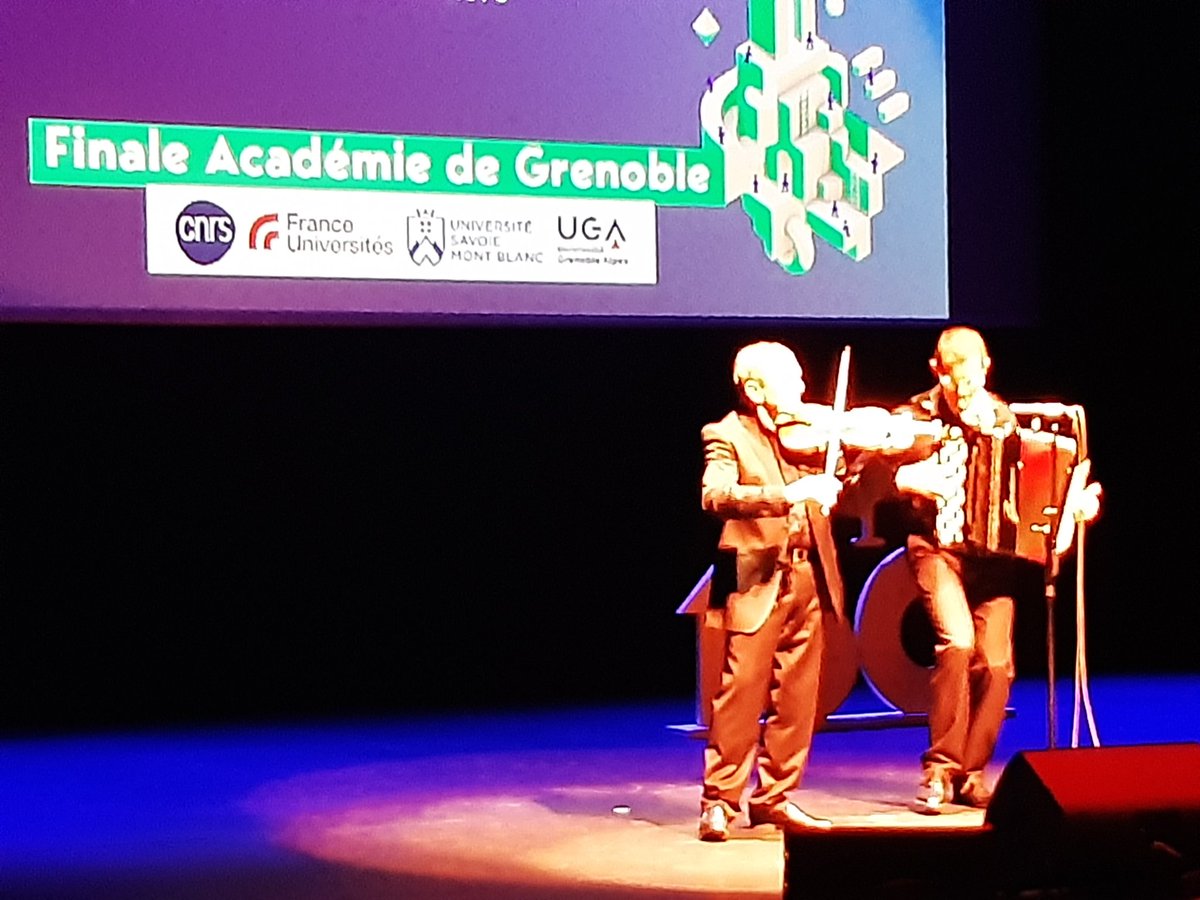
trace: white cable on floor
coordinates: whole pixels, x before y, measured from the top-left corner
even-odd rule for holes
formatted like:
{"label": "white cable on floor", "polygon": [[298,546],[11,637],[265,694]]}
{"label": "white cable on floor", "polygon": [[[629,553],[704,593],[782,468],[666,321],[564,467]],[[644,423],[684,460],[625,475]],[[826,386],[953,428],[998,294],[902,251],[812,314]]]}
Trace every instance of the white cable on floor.
{"label": "white cable on floor", "polygon": [[[1071,743],[1072,748],[1078,748],[1081,707],[1086,714],[1092,747],[1099,747],[1100,743],[1089,691],[1086,656],[1085,580],[1085,545],[1086,523],[1078,520],[1076,528],[1076,644],[1074,682],[1074,704]],[[1077,405],[1074,409],[1077,443],[1081,456],[1086,457],[1086,426],[1083,408]]]}
{"label": "white cable on floor", "polygon": [[1086,629],[1084,575],[1084,538],[1086,527],[1081,521],[1077,526],[1076,590],[1076,632],[1075,701],[1072,734],[1072,747],[1079,747],[1079,729],[1081,702],[1086,715],[1092,747],[1100,747],[1100,742],[1089,691],[1086,658]]}

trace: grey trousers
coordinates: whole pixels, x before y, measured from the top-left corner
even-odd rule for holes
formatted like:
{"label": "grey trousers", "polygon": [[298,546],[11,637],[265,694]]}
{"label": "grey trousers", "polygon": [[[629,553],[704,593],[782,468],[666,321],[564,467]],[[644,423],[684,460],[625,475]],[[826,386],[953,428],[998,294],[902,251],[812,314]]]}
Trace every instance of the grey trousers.
{"label": "grey trousers", "polygon": [[778,599],[765,624],[753,634],[726,632],[726,650],[721,682],[714,698],[705,761],[702,809],[720,802],[736,812],[753,773],[758,775],[748,803],[756,808],[769,809],[787,802],[789,792],[797,787],[807,765],[818,707],[818,691],[824,638],[822,609],[810,562],[801,562],[786,570]]}
{"label": "grey trousers", "polygon": [[971,603],[964,588],[964,568],[972,566],[972,558],[910,540],[908,550],[909,561],[936,634],[935,662],[931,679],[932,694],[929,715],[930,746],[921,756],[926,779],[937,777],[956,787],[968,780],[979,780],[994,751],[1003,722],[1015,670],[1013,655],[1014,602],[1010,596],[996,596]]}

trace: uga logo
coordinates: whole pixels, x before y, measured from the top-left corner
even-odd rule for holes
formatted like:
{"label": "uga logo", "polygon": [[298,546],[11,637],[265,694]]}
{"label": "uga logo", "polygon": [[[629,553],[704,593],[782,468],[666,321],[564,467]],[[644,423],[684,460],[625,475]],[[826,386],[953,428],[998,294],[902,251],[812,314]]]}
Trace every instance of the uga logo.
{"label": "uga logo", "polygon": [[562,239],[571,240],[579,236],[590,241],[602,241],[606,243],[610,243],[613,249],[619,248],[626,239],[618,220],[614,219],[606,225],[594,217],[590,216],[581,219],[575,215],[568,219],[558,216],[558,231]]}

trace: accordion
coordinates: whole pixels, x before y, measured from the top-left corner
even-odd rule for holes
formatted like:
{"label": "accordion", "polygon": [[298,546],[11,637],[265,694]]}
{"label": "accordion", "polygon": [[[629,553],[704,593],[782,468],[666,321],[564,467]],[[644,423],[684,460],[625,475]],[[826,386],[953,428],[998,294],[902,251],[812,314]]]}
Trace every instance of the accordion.
{"label": "accordion", "polygon": [[941,545],[1013,556],[1041,563],[1047,563],[1073,471],[1080,456],[1080,442],[1055,427],[1047,428],[1044,416],[1018,414],[1018,427],[964,437],[960,429],[953,427],[936,452],[938,461],[954,470],[959,489],[939,503],[936,518],[936,534]]}

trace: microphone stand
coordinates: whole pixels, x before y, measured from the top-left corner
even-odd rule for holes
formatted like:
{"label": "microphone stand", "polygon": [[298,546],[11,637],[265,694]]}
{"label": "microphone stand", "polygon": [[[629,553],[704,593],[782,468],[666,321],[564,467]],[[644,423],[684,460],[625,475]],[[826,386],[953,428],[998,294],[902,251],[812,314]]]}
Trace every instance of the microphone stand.
{"label": "microphone stand", "polygon": [[[1090,467],[1086,443],[1086,429],[1082,407],[1063,407],[1071,421],[1075,435],[1075,462],[1066,489],[1062,491],[1062,498],[1045,530],[1046,547],[1044,571],[1044,593],[1047,616],[1047,673],[1048,689],[1047,712],[1048,748],[1055,749],[1057,745],[1056,651],[1055,624],[1057,593],[1057,580],[1060,573],[1060,558],[1070,549],[1070,540],[1064,537],[1064,528],[1071,527],[1076,536],[1078,557],[1077,564],[1077,632],[1075,673],[1076,683],[1076,703],[1075,718],[1077,723],[1081,691],[1088,710],[1088,720],[1093,732],[1093,743],[1098,746],[1086,685],[1086,664],[1083,647],[1082,574],[1084,527],[1082,522],[1063,522],[1063,514],[1071,492],[1079,479],[1078,490],[1085,486]],[[1053,425],[1051,447],[1052,457],[1057,459],[1060,433],[1058,425]],[[1051,497],[1059,497],[1060,486],[1052,481]],[[1050,466],[1052,478],[1058,479],[1058,467]]]}
{"label": "microphone stand", "polygon": [[[1045,529],[1045,560],[1043,574],[1043,587],[1047,619],[1046,632],[1048,689],[1047,714],[1048,748],[1055,749],[1057,745],[1056,649],[1055,624],[1057,593],[1057,580],[1060,568],[1060,561],[1056,546],[1056,539],[1066,498],[1064,493],[1063,499],[1057,507],[1054,517]],[[1059,487],[1057,483],[1057,466],[1052,463],[1050,467],[1051,475],[1051,497],[1059,496]],[[1055,426],[1051,446],[1051,460],[1057,457],[1059,432]]]}
{"label": "microphone stand", "polygon": [[1044,593],[1047,617],[1046,637],[1047,649],[1048,690],[1047,717],[1048,741],[1048,749],[1055,749],[1057,744],[1056,660],[1055,655],[1055,615],[1057,595],[1056,585],[1059,572],[1059,557],[1055,551],[1053,535],[1056,529],[1048,529],[1046,541],[1047,551],[1044,572]]}

